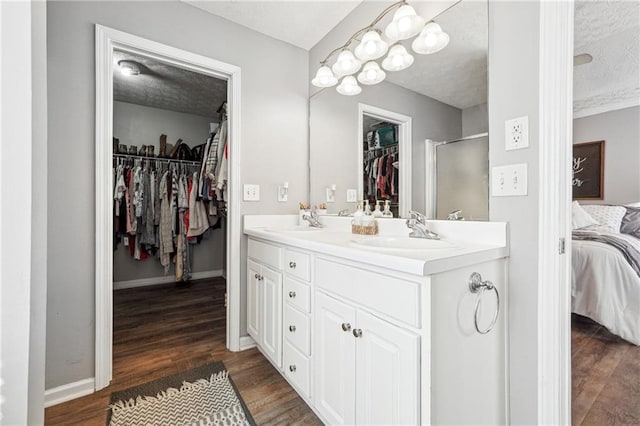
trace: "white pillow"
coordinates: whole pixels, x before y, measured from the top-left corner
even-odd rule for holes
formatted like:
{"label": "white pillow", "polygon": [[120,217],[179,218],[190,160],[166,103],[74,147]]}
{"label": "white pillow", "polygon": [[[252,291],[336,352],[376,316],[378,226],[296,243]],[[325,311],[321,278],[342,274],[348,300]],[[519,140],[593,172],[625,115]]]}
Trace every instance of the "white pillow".
{"label": "white pillow", "polygon": [[619,233],[622,220],[626,213],[625,207],[621,206],[593,205],[584,205],[583,208],[587,213],[601,225],[605,226],[611,233]]}
{"label": "white pillow", "polygon": [[640,208],[640,202],[635,202],[637,203],[626,204],[627,208],[628,207]]}
{"label": "white pillow", "polygon": [[572,202],[572,227],[574,230],[583,228],[588,226],[600,224],[596,220],[587,213],[577,201]]}

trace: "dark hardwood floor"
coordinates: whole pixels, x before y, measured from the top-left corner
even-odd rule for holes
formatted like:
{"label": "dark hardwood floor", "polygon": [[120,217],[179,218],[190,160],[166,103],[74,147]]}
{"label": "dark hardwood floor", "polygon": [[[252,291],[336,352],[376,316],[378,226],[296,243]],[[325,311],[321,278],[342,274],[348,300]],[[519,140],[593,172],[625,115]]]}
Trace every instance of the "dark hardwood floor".
{"label": "dark hardwood floor", "polygon": [[572,425],[640,425],[640,347],[633,345],[610,333],[602,326],[586,318],[573,314],[572,321]]}
{"label": "dark hardwood floor", "polygon": [[322,424],[313,412],[257,349],[234,353],[225,350],[226,315],[224,305],[225,283],[223,279],[213,279],[183,284],[174,284],[116,291],[114,297],[113,379],[109,387],[91,395],[48,408],[45,412],[45,425],[105,425],[107,416],[110,393],[148,382],[158,378],[175,374],[212,361],[223,361],[255,420],[259,424]]}

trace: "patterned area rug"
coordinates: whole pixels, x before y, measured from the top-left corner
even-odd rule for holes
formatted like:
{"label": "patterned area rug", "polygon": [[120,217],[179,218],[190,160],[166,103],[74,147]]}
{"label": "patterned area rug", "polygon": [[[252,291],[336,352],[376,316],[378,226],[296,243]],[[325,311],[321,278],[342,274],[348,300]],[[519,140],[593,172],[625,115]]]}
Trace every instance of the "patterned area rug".
{"label": "patterned area rug", "polygon": [[151,425],[255,425],[254,421],[231,380],[222,362],[216,362],[182,373],[122,391],[112,393],[111,397],[109,425],[116,426]]}

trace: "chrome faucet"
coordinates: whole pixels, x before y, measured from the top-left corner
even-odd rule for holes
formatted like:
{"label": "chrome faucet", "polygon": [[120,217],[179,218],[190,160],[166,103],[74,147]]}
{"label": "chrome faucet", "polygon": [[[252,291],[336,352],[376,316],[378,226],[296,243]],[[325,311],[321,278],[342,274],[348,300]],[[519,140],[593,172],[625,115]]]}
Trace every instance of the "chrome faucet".
{"label": "chrome faucet", "polygon": [[455,210],[448,214],[447,220],[461,220],[465,219],[462,217],[462,211],[460,210]]}
{"label": "chrome faucet", "polygon": [[302,219],[308,222],[311,227],[320,228],[324,227],[323,226],[321,222],[320,223],[318,215],[315,211],[311,211],[307,214],[303,214]]}
{"label": "chrome faucet", "polygon": [[436,240],[440,239],[439,235],[429,230],[426,223],[426,217],[422,214],[418,212],[414,211],[410,211],[410,218],[406,220],[406,224],[409,229],[411,229],[410,237],[417,238],[421,238],[432,239]]}
{"label": "chrome faucet", "polygon": [[338,216],[349,216],[349,210],[347,209],[343,209],[338,212]]}

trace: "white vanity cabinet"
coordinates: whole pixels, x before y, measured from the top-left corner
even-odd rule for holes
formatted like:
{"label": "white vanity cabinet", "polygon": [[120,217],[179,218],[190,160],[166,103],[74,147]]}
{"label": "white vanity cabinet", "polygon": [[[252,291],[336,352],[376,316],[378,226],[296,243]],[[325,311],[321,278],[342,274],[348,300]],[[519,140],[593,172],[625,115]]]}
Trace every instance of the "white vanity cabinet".
{"label": "white vanity cabinet", "polygon": [[284,340],[283,345],[283,356],[284,360],[283,367],[284,374],[305,399],[310,400],[312,395],[311,388],[311,375],[312,371],[311,352],[312,327],[310,318],[311,310],[311,254],[301,251],[286,247],[284,260],[283,327]]}
{"label": "white vanity cabinet", "polygon": [[248,245],[247,276],[247,329],[249,334],[261,348],[264,354],[278,367],[282,367],[282,290],[283,282],[282,273],[279,269],[282,261],[282,248],[277,246],[250,239]]}
{"label": "white vanity cabinet", "polygon": [[318,291],[316,295],[316,311],[317,351],[315,359],[315,407],[330,424],[417,424],[419,420],[419,336],[387,322],[363,310]]}
{"label": "white vanity cabinet", "polygon": [[[279,369],[285,378],[326,424],[507,424],[506,277],[507,249],[505,224],[445,224],[451,232],[460,227],[481,227],[483,243],[488,235],[500,235],[494,245],[484,244],[455,247],[442,256],[443,251],[393,252],[358,250],[352,248],[352,233],[278,232],[249,228],[247,273],[248,329],[262,351]],[[478,273],[484,287],[477,293],[471,292],[469,281],[473,273]],[[496,304],[499,292],[500,310]]]}

